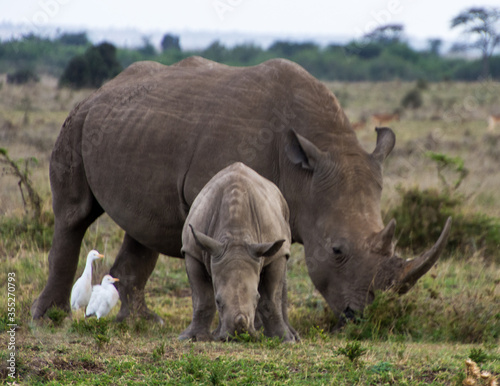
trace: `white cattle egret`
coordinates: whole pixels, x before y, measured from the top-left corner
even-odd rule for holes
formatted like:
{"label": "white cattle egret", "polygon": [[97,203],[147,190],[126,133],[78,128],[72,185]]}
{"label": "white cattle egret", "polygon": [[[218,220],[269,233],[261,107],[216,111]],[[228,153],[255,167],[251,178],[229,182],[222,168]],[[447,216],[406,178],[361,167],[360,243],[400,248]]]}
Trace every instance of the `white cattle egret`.
{"label": "white cattle egret", "polygon": [[101,285],[96,285],[92,288],[92,292],[90,300],[86,310],[85,317],[96,315],[97,319],[104,317],[109,314],[109,313],[116,304],[119,298],[119,294],[116,287],[112,284],[120,280],[109,275],[104,275]]}
{"label": "white cattle egret", "polygon": [[91,296],[92,290],[92,262],[97,259],[105,257],[96,250],[91,250],[88,255],[85,268],[82,275],[75,283],[72,289],[71,296],[71,306],[73,310],[77,310],[81,308],[85,308],[88,304]]}

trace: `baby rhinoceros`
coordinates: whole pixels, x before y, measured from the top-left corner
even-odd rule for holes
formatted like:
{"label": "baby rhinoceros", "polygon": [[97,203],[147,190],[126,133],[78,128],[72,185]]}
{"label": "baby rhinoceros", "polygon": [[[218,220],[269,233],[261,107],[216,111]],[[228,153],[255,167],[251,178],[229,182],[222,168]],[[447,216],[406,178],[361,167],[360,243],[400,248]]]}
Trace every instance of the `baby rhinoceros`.
{"label": "baby rhinoceros", "polygon": [[[289,324],[287,313],[286,264],[290,253],[291,235],[289,224],[289,210],[286,202],[276,186],[239,161],[227,167],[215,175],[204,187],[195,199],[185,222],[182,237],[182,250],[192,291],[193,317],[191,324],[179,337],[180,339],[207,340],[229,340],[238,334],[247,333],[253,337],[262,326],[266,336],[279,337],[288,342],[299,340],[298,335]],[[217,309],[219,313],[219,324],[214,332],[210,334],[210,327]]]}

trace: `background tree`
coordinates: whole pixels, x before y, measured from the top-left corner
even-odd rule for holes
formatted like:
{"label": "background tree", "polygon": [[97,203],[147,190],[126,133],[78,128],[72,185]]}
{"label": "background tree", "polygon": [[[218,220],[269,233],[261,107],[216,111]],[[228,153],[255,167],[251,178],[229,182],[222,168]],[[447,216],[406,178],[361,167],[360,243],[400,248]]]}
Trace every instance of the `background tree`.
{"label": "background tree", "polygon": [[208,59],[219,62],[223,62],[225,60],[227,53],[227,48],[217,40],[217,41],[212,42],[206,49],[202,51],[202,56]]}
{"label": "background tree", "polygon": [[372,31],[368,33],[363,36],[364,40],[373,43],[377,43],[385,45],[388,45],[401,42],[404,26],[400,24],[387,24],[376,28]]}
{"label": "background tree", "polygon": [[156,51],[149,37],[144,36],[142,39],[143,41],[143,46],[139,48],[138,47],[138,52],[142,54],[143,56],[147,57],[154,56],[156,55]]}
{"label": "background tree", "polygon": [[482,76],[487,78],[490,74],[490,59],[496,47],[500,42],[500,35],[498,23],[500,19],[500,8],[470,8],[462,12],[451,20],[451,28],[459,27],[463,28],[463,33],[470,35],[478,36],[476,41],[470,44],[466,45],[466,47],[476,48],[482,51]]}
{"label": "background tree", "polygon": [[279,56],[287,58],[291,58],[299,52],[305,50],[317,50],[318,48],[317,44],[310,42],[306,42],[300,43],[284,41],[276,41],[270,46],[268,50],[274,53]]}
{"label": "background tree", "polygon": [[440,50],[442,46],[443,41],[441,39],[437,38],[432,38],[427,40],[428,44],[429,53],[434,56],[439,56],[440,54]]}
{"label": "background tree", "polygon": [[84,46],[90,44],[90,42],[88,39],[86,32],[82,32],[78,33],[64,33],[58,37],[57,41],[58,41],[63,44],[67,45]]}
{"label": "background tree", "polygon": [[69,86],[76,89],[86,87],[100,87],[104,81],[117,75],[122,69],[122,68],[116,57],[116,50],[115,46],[109,43],[102,43],[96,46],[89,47],[83,55],[78,55],[72,58],[66,67],[59,81],[60,86]]}
{"label": "background tree", "polygon": [[170,34],[165,34],[161,42],[162,51],[164,52],[170,50],[181,50],[180,45],[180,40],[179,36],[174,35]]}

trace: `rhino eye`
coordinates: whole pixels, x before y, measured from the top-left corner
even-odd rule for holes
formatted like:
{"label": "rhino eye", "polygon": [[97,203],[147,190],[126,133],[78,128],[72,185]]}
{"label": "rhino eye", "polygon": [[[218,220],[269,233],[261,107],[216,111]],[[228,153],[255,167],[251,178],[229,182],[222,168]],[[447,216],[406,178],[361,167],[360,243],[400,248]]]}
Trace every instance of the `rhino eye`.
{"label": "rhino eye", "polygon": [[340,247],[333,247],[332,250],[333,248],[333,253],[336,255],[341,255],[342,253],[342,249],[341,251]]}

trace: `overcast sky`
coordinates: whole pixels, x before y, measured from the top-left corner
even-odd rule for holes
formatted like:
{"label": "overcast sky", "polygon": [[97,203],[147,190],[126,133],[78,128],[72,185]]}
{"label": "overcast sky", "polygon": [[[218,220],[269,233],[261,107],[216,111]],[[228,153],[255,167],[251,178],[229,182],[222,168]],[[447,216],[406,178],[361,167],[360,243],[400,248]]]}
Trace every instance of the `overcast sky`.
{"label": "overcast sky", "polygon": [[450,20],[461,11],[472,6],[499,6],[499,0],[480,0],[480,4],[469,0],[348,0],[343,1],[327,0],[288,1],[282,0],[144,0],[137,1],[109,0],[0,0],[0,22],[8,22],[29,24],[35,29],[40,26],[51,26],[93,28],[135,28],[144,32],[159,30],[167,32],[194,31],[246,32],[262,34],[277,34],[295,37],[321,35],[328,36],[359,37],[379,25],[391,23],[400,23],[404,25],[406,33],[409,37],[423,39],[438,37],[447,40],[453,40],[459,36],[459,32],[449,28]]}

